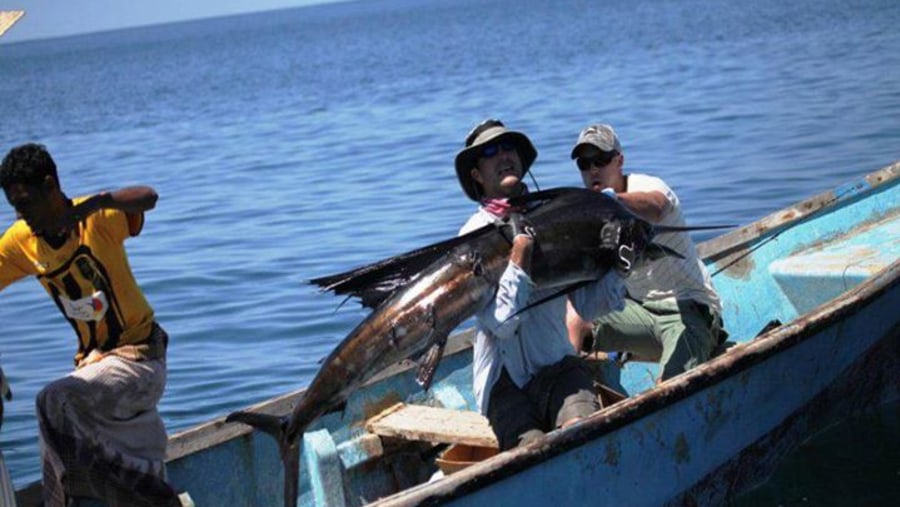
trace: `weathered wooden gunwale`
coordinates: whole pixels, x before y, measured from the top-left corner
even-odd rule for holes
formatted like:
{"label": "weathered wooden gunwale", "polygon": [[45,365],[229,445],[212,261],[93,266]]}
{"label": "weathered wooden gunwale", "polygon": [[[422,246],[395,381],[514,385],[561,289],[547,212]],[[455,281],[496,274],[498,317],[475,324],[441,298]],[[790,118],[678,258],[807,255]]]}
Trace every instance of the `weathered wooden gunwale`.
{"label": "weathered wooden gunwale", "polygon": [[722,260],[744,254],[748,246],[761,237],[778,230],[782,230],[830,207],[841,200],[852,198],[861,191],[874,189],[892,181],[900,176],[900,161],[867,175],[863,179],[868,184],[868,188],[859,181],[824,192],[770,214],[752,223],[699,244],[697,250],[702,259],[715,262],[720,268],[728,262]]}

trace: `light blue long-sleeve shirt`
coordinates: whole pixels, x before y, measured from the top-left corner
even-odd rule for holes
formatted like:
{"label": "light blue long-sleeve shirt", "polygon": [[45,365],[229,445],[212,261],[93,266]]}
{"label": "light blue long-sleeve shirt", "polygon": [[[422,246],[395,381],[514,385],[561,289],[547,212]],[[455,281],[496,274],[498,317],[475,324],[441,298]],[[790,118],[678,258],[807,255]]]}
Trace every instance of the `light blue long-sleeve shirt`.
{"label": "light blue long-sleeve shirt", "polygon": [[[476,333],[473,349],[473,389],[480,412],[486,415],[491,390],[504,367],[516,386],[523,387],[542,369],[576,353],[568,339],[566,323],[566,297],[562,296],[546,302],[510,319],[509,317],[532,302],[551,294],[558,289],[537,290],[528,274],[510,261],[500,278],[496,292],[487,294],[476,316],[477,320]],[[611,271],[603,278],[567,295],[576,311],[588,321],[606,313],[624,308],[625,287],[621,276],[617,272]],[[460,230],[461,235],[488,224],[501,222],[499,218],[480,208]]]}

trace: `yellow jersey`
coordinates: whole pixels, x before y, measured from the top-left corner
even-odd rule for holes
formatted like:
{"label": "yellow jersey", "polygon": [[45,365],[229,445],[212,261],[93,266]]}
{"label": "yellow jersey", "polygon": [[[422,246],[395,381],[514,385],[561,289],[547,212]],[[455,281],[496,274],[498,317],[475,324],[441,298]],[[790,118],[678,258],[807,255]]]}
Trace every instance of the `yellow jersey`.
{"label": "yellow jersey", "polygon": [[[137,284],[130,269],[123,241],[140,233],[143,225],[143,214],[128,214],[119,210],[103,209],[92,214],[79,224],[60,248],[54,249],[42,238],[35,236],[24,220],[17,220],[0,238],[0,291],[12,283],[27,276],[35,275],[75,331],[80,341],[75,358],[76,364],[94,349],[107,352],[121,346],[141,344],[149,338],[153,329],[154,313]],[[85,201],[89,195],[72,200],[76,204]]]}

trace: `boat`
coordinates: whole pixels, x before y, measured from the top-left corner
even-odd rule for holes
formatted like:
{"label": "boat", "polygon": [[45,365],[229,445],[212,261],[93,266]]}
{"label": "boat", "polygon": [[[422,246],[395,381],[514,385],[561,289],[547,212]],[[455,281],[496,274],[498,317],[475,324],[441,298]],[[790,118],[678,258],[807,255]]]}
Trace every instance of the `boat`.
{"label": "boat", "polygon": [[[376,376],[350,397],[344,409],[323,416],[303,435],[299,504],[332,506],[448,504],[453,505],[577,505],[602,503],[612,505],[719,505],[765,480],[783,458],[810,436],[846,418],[900,400],[900,198],[900,166],[899,162],[697,245],[723,301],[723,317],[730,339],[710,362],[656,385],[656,365],[634,361],[621,364],[603,358],[593,361],[604,407],[587,419],[526,446],[500,453],[484,418],[475,412],[471,362],[472,329],[452,335],[431,389],[424,393],[415,381],[415,366],[401,362]],[[219,418],[169,437],[167,464],[170,483],[189,494],[197,506],[282,506],[283,468],[273,439]],[[302,389],[248,408],[271,414],[288,414],[302,393]],[[19,507],[37,505],[41,485],[35,483],[17,492]]]}

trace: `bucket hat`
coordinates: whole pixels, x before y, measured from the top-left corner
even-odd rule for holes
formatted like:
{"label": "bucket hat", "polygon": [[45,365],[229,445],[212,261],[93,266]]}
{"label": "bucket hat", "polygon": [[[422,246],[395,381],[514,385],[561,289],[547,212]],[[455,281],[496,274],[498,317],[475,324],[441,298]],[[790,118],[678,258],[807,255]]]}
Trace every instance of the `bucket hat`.
{"label": "bucket hat", "polygon": [[464,192],[471,200],[478,201],[481,193],[480,185],[471,177],[471,169],[475,167],[483,147],[491,143],[500,141],[505,139],[511,141],[515,147],[522,164],[523,176],[527,174],[537,155],[537,151],[527,136],[523,133],[507,129],[501,121],[496,119],[488,119],[475,126],[465,140],[465,146],[457,155],[455,159],[455,167],[458,178]]}

